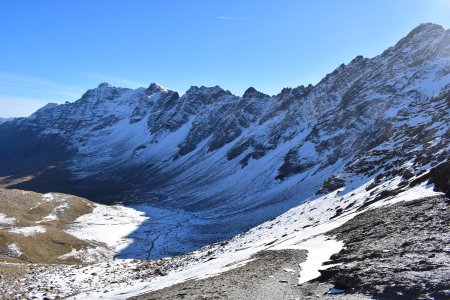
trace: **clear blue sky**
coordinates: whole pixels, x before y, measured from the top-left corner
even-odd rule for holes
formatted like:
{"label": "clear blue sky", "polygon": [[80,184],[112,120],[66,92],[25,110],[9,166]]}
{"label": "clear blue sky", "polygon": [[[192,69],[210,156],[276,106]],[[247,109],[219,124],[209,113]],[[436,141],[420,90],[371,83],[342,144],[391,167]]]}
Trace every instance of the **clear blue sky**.
{"label": "clear blue sky", "polygon": [[241,0],[143,1],[61,0],[47,1],[0,0],[0,116],[26,116],[47,102],[75,101],[86,90],[106,81],[114,85],[134,88],[156,82],[183,94],[192,85],[219,85],[240,96],[249,85],[268,94],[278,93],[282,88],[317,82],[341,63],[347,63],[357,55],[373,57],[395,43],[421,22],[434,22],[450,28],[450,0],[379,0],[375,1],[347,0],[312,1],[286,0],[269,1],[261,0]]}

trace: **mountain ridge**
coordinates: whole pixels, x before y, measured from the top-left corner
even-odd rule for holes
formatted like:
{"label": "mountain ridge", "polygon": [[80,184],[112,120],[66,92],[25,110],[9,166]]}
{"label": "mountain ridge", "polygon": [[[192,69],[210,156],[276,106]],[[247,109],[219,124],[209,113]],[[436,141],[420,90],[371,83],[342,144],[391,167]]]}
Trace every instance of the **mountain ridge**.
{"label": "mountain ridge", "polygon": [[[182,95],[153,83],[147,88],[130,89],[113,87],[106,83],[88,91],[76,102],[58,105],[46,105],[31,116],[0,125],[0,185],[43,192],[67,192],[101,202],[148,203],[171,209],[180,209],[197,214],[209,222],[209,227],[194,226],[207,241],[219,240],[240,232],[271,218],[308,199],[314,199],[318,193],[337,187],[336,182],[347,185],[358,180],[386,174],[383,179],[408,170],[414,173],[424,172],[430,164],[442,163],[449,152],[447,132],[450,82],[450,31],[433,24],[422,24],[392,47],[371,59],[358,56],[346,65],[342,64],[317,84],[283,89],[279,94],[268,96],[250,87],[241,98],[220,87],[191,87]],[[378,167],[373,162],[374,158],[381,163]],[[418,155],[424,158],[412,160]]]}

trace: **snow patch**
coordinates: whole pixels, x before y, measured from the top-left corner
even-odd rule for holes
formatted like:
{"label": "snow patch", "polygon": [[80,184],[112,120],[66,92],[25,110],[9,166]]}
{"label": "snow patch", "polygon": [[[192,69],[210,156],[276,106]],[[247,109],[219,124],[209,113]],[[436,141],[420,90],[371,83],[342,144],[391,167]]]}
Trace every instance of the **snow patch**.
{"label": "snow patch", "polygon": [[112,252],[117,253],[132,243],[133,239],[126,237],[136,230],[148,218],[145,213],[129,207],[119,206],[109,206],[97,204],[91,213],[83,215],[74,222],[66,232],[80,239],[90,241],[99,242],[105,244]]}
{"label": "snow patch", "polygon": [[429,185],[424,183],[411,188],[406,191],[402,192],[395,196],[391,198],[385,199],[387,200],[377,202],[371,205],[372,208],[376,208],[381,207],[387,205],[392,205],[401,202],[412,201],[421,198],[429,197],[442,195],[444,193],[438,192],[433,191],[433,185]]}
{"label": "snow patch", "polygon": [[105,260],[105,259],[110,257],[112,252],[107,249],[98,247],[96,248],[89,248],[77,250],[72,248],[71,252],[65,254],[60,256],[59,258],[64,259],[73,258],[78,259],[83,262],[86,263],[94,263]]}
{"label": "snow patch", "polygon": [[22,254],[22,252],[18,246],[14,243],[12,244],[10,244],[6,247],[8,247],[8,254],[14,257],[20,257]]}
{"label": "snow patch", "polygon": [[27,237],[37,235],[35,234],[45,233],[46,231],[45,227],[41,226],[32,226],[30,227],[13,228],[8,231],[15,234],[19,234]]}
{"label": "snow patch", "polygon": [[344,243],[331,238],[329,238],[321,234],[320,236],[310,239],[298,245],[299,249],[304,249],[308,251],[307,258],[304,262],[300,264],[301,269],[298,283],[301,284],[307,282],[320,276],[321,275],[319,271],[327,268],[323,266],[324,262],[328,261],[331,256],[332,255],[342,250]]}
{"label": "snow patch", "polygon": [[47,193],[43,195],[42,194],[42,199],[47,202],[55,201],[54,200],[55,198],[53,193]]}
{"label": "snow patch", "polygon": [[0,213],[0,226],[6,226],[13,225],[15,222],[15,218],[12,218],[8,217],[4,214]]}
{"label": "snow patch", "polygon": [[65,202],[55,207],[51,213],[38,222],[39,223],[44,222],[48,222],[58,220],[58,214],[68,208],[69,208],[69,203],[67,202]]}

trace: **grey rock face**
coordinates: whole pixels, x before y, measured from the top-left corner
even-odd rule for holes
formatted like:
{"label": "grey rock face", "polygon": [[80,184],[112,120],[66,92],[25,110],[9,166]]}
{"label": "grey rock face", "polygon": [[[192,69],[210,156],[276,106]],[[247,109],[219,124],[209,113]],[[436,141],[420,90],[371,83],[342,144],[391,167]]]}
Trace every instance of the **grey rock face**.
{"label": "grey rock face", "polygon": [[449,274],[449,260],[446,254],[446,246],[449,242],[450,236],[447,224],[449,220],[447,199],[438,197],[403,203],[366,212],[356,217],[339,228],[329,232],[345,242],[346,248],[332,257],[328,264],[343,263],[342,266],[333,267],[323,271],[320,280],[332,281],[338,288],[342,288],[349,292],[368,292],[377,298],[384,299],[444,299],[448,297],[449,284],[444,274]]}

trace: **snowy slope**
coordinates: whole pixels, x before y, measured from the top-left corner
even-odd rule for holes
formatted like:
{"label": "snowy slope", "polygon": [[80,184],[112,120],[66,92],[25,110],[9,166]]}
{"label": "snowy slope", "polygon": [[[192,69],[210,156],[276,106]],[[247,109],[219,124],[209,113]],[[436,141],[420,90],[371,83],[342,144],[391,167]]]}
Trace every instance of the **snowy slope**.
{"label": "snowy slope", "polygon": [[[127,259],[120,259],[81,267],[77,266],[57,266],[45,269],[39,278],[39,286],[53,286],[60,296],[72,295],[71,299],[124,299],[146,292],[163,288],[191,279],[202,279],[241,266],[251,260],[253,255],[263,250],[304,249],[308,251],[307,260],[301,263],[301,272],[297,274],[300,284],[312,280],[320,275],[319,271],[331,266],[322,266],[332,255],[340,251],[345,245],[325,233],[339,227],[356,216],[370,210],[391,205],[398,202],[415,200],[443,194],[432,191],[434,186],[423,183],[411,188],[399,191],[397,195],[384,197],[379,201],[366,206],[370,199],[379,195],[384,191],[397,189],[402,177],[396,177],[384,183],[381,189],[374,193],[369,187],[373,181],[361,184],[361,182],[345,188],[322,196],[315,200],[299,205],[276,218],[260,225],[223,243],[211,245],[183,256],[155,261],[139,261]],[[32,286],[29,296],[43,296]],[[83,228],[88,229],[95,225],[84,223]],[[99,217],[97,223],[109,219]],[[341,213],[337,215],[338,208],[341,208]]]}

